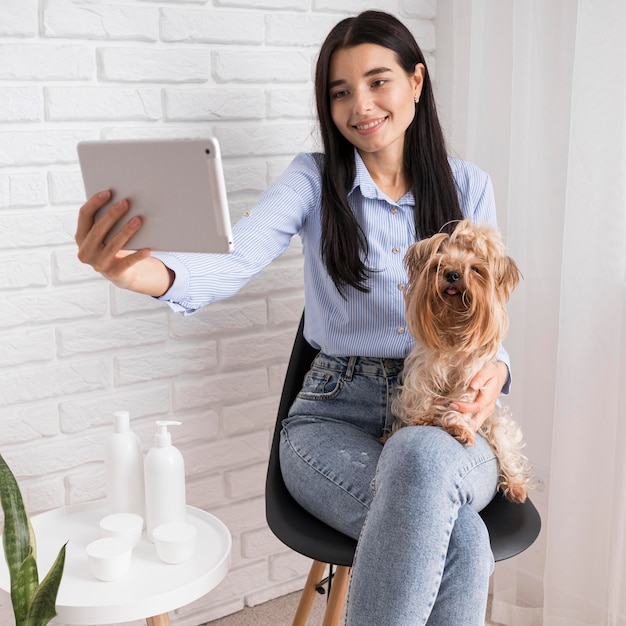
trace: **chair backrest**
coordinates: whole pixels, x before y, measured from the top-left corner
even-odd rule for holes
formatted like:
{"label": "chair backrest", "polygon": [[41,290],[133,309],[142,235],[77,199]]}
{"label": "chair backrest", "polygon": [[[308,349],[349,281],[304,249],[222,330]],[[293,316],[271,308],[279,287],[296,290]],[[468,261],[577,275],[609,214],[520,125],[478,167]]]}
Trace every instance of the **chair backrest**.
{"label": "chair backrest", "polygon": [[[273,533],[285,544],[296,551],[312,559],[338,565],[351,566],[356,546],[356,541],[331,528],[304,510],[291,496],[285,485],[281,472],[279,458],[279,445],[282,420],[287,416],[290,407],[301,388],[303,379],[318,351],[305,340],[303,335],[304,317],[303,313],[291,353],[280,402],[270,455],[266,484],[266,515],[268,524]],[[500,492],[480,514],[488,528],[494,559],[498,561],[512,557],[529,547],[536,540],[541,528],[539,512],[528,498],[522,505],[507,501]]]}

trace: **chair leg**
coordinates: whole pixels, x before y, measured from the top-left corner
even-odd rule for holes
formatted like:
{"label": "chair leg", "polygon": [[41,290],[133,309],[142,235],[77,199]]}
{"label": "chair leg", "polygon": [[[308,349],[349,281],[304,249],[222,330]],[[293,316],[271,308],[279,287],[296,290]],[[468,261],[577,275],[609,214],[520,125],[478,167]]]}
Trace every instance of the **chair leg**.
{"label": "chair leg", "polygon": [[344,609],[345,601],[348,589],[351,568],[347,566],[339,566],[336,571],[326,609],[322,626],[338,626],[340,620]]}
{"label": "chair leg", "polygon": [[313,561],[293,621],[292,626],[305,626],[313,603],[316,596],[316,588],[323,576],[327,564],[319,561]]}

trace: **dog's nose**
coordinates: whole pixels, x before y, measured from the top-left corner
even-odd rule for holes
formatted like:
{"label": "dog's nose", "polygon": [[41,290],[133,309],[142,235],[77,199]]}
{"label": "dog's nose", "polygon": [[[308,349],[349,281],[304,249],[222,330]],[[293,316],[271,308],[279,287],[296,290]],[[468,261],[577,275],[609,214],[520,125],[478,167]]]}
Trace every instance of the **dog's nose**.
{"label": "dog's nose", "polygon": [[451,284],[452,284],[458,281],[460,277],[460,273],[453,271],[449,271],[451,272],[447,272],[445,276],[447,281]]}

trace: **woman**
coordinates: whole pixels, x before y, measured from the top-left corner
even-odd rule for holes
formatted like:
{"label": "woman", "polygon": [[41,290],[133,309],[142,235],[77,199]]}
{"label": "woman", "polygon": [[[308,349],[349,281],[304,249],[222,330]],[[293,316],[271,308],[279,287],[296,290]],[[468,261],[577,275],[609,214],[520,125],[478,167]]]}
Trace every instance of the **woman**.
{"label": "woman", "polygon": [[[359,540],[348,603],[348,625],[480,625],[484,623],[489,577],[494,565],[487,533],[478,513],[493,497],[497,482],[497,465],[493,452],[480,436],[474,448],[465,448],[439,428],[407,427],[394,434],[383,447],[379,439],[391,427],[390,403],[404,359],[414,342],[405,329],[402,287],[407,280],[402,257],[413,240],[429,236],[462,217],[495,225],[494,195],[488,177],[472,165],[447,157],[424,57],[409,31],[391,15],[370,11],[338,23],[323,44],[317,64],[315,85],[324,154],[300,154],[234,229],[235,252],[230,255],[151,254],[148,250],[126,253],[123,246],[142,223],[134,217],[107,246],[102,242],[107,232],[129,210],[127,201],[117,202],[103,219],[94,224],[93,213],[110,199],[107,191],[92,197],[81,209],[76,235],[80,258],[120,287],[159,297],[185,314],[235,293],[255,274],[286,249],[293,234],[301,234],[305,260],[305,337],[321,350],[284,425],[281,444],[281,465],[287,486],[302,506],[330,525]],[[475,403],[458,403],[459,409],[473,414],[476,430],[493,410],[499,393],[508,385],[508,355],[501,350],[500,360],[479,372],[471,386],[480,390]]]}

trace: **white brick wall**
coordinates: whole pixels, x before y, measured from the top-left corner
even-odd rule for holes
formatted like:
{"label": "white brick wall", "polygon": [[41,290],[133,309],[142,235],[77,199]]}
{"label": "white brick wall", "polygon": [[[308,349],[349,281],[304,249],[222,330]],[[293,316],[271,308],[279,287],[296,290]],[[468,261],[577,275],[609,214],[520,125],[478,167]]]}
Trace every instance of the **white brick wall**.
{"label": "white brick wall", "polygon": [[[83,139],[133,137],[187,137],[214,134],[221,142],[233,221],[251,204],[297,152],[315,148],[312,78],[317,48],[330,28],[340,19],[368,7],[394,12],[410,26],[427,53],[433,53],[435,0],[135,0],[0,0],[0,294],[3,303],[0,329],[0,451],[17,475],[31,515],[63,505],[103,498],[103,446],[115,410],[128,409],[145,449],[151,445],[155,418],[174,417],[184,422],[174,435],[187,463],[188,501],[219,516],[230,527],[234,540],[233,567],[226,580],[205,598],[172,614],[172,624],[193,626],[301,587],[309,562],[277,542],[265,525],[263,492],[268,449],[287,357],[303,304],[301,264],[298,243],[231,300],[207,308],[192,318],[175,315],[157,301],[117,290],[77,260],[73,234],[83,190],[76,159],[76,143]],[[0,623],[12,623],[6,595],[0,596]]]}

